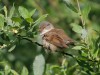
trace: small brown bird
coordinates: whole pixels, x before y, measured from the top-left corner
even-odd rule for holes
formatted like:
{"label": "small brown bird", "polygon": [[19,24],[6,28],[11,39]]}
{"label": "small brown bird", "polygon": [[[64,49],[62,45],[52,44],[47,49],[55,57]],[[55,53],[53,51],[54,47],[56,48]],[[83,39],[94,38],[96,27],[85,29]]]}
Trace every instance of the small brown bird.
{"label": "small brown bird", "polygon": [[55,28],[52,24],[46,21],[42,21],[44,22],[41,22],[39,28],[40,34],[42,37],[43,45],[45,48],[50,50],[54,52],[59,48],[68,48],[69,43],[70,44],[73,44],[75,42],[70,38],[68,37],[62,29]]}

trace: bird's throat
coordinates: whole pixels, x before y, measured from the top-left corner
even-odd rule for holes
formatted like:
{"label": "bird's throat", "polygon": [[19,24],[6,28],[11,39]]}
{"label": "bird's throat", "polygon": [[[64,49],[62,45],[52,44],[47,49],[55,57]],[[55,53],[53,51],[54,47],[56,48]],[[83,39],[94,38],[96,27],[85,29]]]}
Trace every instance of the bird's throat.
{"label": "bird's throat", "polygon": [[51,28],[49,29],[45,29],[39,34],[42,35],[43,35],[48,32],[52,30],[53,29],[55,28]]}

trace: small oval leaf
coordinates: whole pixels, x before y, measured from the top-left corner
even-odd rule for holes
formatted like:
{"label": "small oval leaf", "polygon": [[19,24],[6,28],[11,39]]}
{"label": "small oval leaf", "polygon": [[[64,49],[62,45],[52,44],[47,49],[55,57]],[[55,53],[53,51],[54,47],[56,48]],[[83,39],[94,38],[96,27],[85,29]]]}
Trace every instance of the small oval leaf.
{"label": "small oval leaf", "polygon": [[7,51],[9,52],[13,51],[15,49],[16,45],[14,45]]}
{"label": "small oval leaf", "polygon": [[2,29],[4,25],[4,17],[1,13],[0,15],[0,29]]}
{"label": "small oval leaf", "polygon": [[5,5],[4,8],[3,7],[4,10],[5,16],[7,19],[7,7]]}
{"label": "small oval leaf", "polygon": [[21,75],[28,75],[28,69],[24,66],[22,70]]}
{"label": "small oval leaf", "polygon": [[76,46],[71,49],[77,50],[81,50],[82,48],[82,46]]}
{"label": "small oval leaf", "polygon": [[43,75],[45,66],[45,60],[42,54],[36,56],[34,61],[33,66],[34,75]]}
{"label": "small oval leaf", "polygon": [[36,9],[35,9],[30,12],[30,16],[31,16],[35,13]]}
{"label": "small oval leaf", "polygon": [[11,70],[11,73],[13,73],[13,75],[19,75],[15,70]]}
{"label": "small oval leaf", "polygon": [[40,16],[39,19],[38,18],[35,22],[35,25],[33,26],[37,25],[46,18],[48,14],[47,14]]}
{"label": "small oval leaf", "polygon": [[84,8],[82,10],[82,14],[85,21],[87,21],[88,17],[88,15],[91,9],[90,5],[86,4]]}
{"label": "small oval leaf", "polygon": [[70,0],[64,0],[64,2],[68,8],[69,8],[73,11],[77,13],[78,12],[77,9],[72,5],[74,4],[71,4]]}
{"label": "small oval leaf", "polygon": [[82,33],[82,29],[83,29],[81,26],[74,23],[72,23],[71,26],[72,26],[72,30],[76,32],[77,33]]}
{"label": "small oval leaf", "polygon": [[24,19],[29,18],[30,18],[30,15],[27,9],[21,6],[19,6],[18,10],[20,14]]}
{"label": "small oval leaf", "polygon": [[13,15],[15,10],[14,3],[13,6],[10,10],[9,16],[11,19]]}

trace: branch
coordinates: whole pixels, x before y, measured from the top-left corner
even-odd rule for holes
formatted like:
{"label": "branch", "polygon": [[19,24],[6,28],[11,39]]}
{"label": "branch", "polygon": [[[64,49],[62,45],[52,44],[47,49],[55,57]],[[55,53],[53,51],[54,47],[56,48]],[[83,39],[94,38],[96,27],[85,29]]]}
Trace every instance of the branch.
{"label": "branch", "polygon": [[43,47],[43,45],[37,42],[30,39],[26,37],[22,37],[22,39],[24,39],[36,44],[39,46]]}
{"label": "branch", "polygon": [[84,29],[85,27],[85,22],[83,18],[82,13],[80,7],[79,2],[80,1],[76,0],[77,2],[78,9],[79,11],[79,15],[82,22]]}
{"label": "branch", "polygon": [[24,39],[31,42],[32,43],[34,43],[38,45],[39,46],[43,47],[43,45],[35,41],[34,41],[30,38],[24,36],[18,35],[16,36],[22,39]]}
{"label": "branch", "polygon": [[64,55],[69,56],[76,59],[77,58],[73,55],[63,51],[55,51],[61,53]]}

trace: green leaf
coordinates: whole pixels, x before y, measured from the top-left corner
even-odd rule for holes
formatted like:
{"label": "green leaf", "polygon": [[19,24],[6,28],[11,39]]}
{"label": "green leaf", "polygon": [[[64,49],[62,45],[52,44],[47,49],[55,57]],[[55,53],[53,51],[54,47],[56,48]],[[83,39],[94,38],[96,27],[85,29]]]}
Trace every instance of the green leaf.
{"label": "green leaf", "polygon": [[11,19],[13,15],[15,10],[14,3],[13,6],[10,11],[9,16]]}
{"label": "green leaf", "polygon": [[80,66],[86,70],[88,70],[93,71],[92,65],[91,67],[89,63],[89,62],[86,61],[86,57],[85,59],[83,58],[77,58],[77,61]]}
{"label": "green leaf", "polygon": [[22,22],[22,19],[19,17],[12,17],[12,20],[16,22]]}
{"label": "green leaf", "polygon": [[46,15],[39,16],[41,17],[34,22],[35,24],[31,27],[30,31],[32,31],[35,26],[40,25],[38,24],[46,18],[48,14],[44,14]]}
{"label": "green leaf", "polygon": [[7,65],[6,64],[4,71],[5,71],[5,75],[8,75],[10,73],[11,67]]}
{"label": "green leaf", "polygon": [[4,10],[5,16],[7,19],[7,9],[5,5],[4,8],[3,7]]}
{"label": "green leaf", "polygon": [[13,51],[15,49],[16,45],[14,45],[7,51],[9,52]]}
{"label": "green leaf", "polygon": [[75,72],[78,65],[76,64],[74,65],[73,65],[68,68],[66,73],[68,73],[65,75],[74,75],[74,71]]}
{"label": "green leaf", "polygon": [[69,8],[73,11],[77,13],[78,12],[76,8],[74,8],[76,7],[72,5],[70,1],[64,0],[64,2],[68,8]]}
{"label": "green leaf", "polygon": [[74,23],[72,23],[71,26],[72,26],[72,30],[77,33],[82,33],[82,29],[83,29],[81,26]]}
{"label": "green leaf", "polygon": [[96,58],[97,58],[98,54],[100,50],[100,49],[98,49],[94,52],[96,53],[93,53],[93,57]]}
{"label": "green leaf", "polygon": [[4,71],[0,71],[0,75],[4,75]]}
{"label": "green leaf", "polygon": [[[13,32],[5,32],[9,38],[10,42],[13,42],[16,38],[14,35],[14,30],[13,28]],[[11,28],[11,30],[12,30],[12,29]]]}
{"label": "green leaf", "polygon": [[13,26],[13,23],[10,17],[7,17],[7,25],[9,25]]}
{"label": "green leaf", "polygon": [[36,20],[34,26],[38,25],[38,24],[46,18],[48,14],[46,14],[41,16],[40,17],[40,18]]}
{"label": "green leaf", "polygon": [[33,19],[31,18],[26,18],[26,20],[27,22],[32,23],[33,21]]}
{"label": "green leaf", "polygon": [[28,69],[24,66],[22,70],[21,75],[28,75]]}
{"label": "green leaf", "polygon": [[4,17],[1,13],[0,15],[0,29],[2,29],[4,25]]}
{"label": "green leaf", "polygon": [[42,54],[36,56],[34,61],[33,66],[34,75],[43,75],[45,66],[45,60]]}
{"label": "green leaf", "polygon": [[88,17],[88,15],[91,9],[90,5],[86,4],[84,8],[82,10],[82,15],[85,21],[87,21]]}
{"label": "green leaf", "polygon": [[[22,30],[19,34],[22,36],[26,36],[26,30]],[[21,28],[24,29],[24,27]]]}
{"label": "green leaf", "polygon": [[93,50],[93,54],[94,58],[97,58],[98,54],[99,56],[100,46],[100,36],[96,39],[95,39],[92,46],[96,46],[95,47]]}
{"label": "green leaf", "polygon": [[82,55],[80,56],[87,57],[88,56],[87,52],[83,51],[82,50],[80,54]]}
{"label": "green leaf", "polygon": [[35,13],[36,9],[35,9],[30,12],[30,16],[31,16]]}
{"label": "green leaf", "polygon": [[11,70],[11,73],[13,73],[13,75],[19,75],[15,70]]}
{"label": "green leaf", "polygon": [[32,17],[30,15],[30,14],[27,9],[21,6],[19,6],[18,10],[20,14],[24,19]]}
{"label": "green leaf", "polygon": [[77,50],[81,50],[82,48],[82,46],[75,46],[71,49]]}

